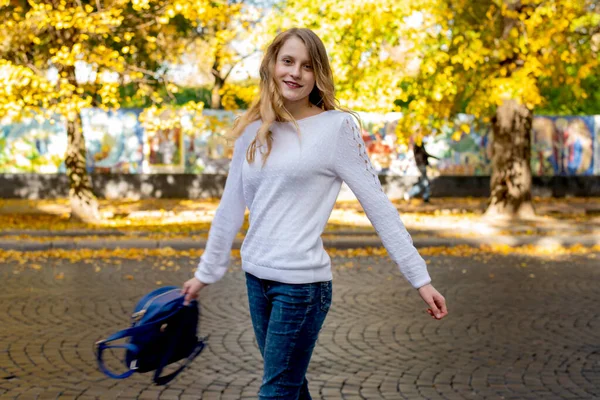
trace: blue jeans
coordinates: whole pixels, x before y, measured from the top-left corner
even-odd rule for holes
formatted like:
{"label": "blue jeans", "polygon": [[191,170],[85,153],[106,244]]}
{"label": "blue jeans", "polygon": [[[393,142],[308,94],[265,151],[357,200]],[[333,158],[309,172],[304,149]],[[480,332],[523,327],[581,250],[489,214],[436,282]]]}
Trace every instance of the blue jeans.
{"label": "blue jeans", "polygon": [[305,375],[317,338],[331,304],[332,292],[332,281],[306,284],[288,284],[260,279],[246,272],[246,279],[251,317],[258,345],[264,361],[264,368],[262,384],[259,393],[259,400],[275,399],[284,400],[311,400]]}

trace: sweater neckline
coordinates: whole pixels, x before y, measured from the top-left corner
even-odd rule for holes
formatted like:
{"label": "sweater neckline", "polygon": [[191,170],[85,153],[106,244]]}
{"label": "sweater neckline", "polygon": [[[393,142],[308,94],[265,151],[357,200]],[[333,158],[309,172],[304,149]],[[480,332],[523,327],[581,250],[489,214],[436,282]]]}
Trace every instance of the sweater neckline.
{"label": "sweater neckline", "polygon": [[[296,120],[297,123],[304,121],[310,120],[320,116],[326,114],[330,111],[333,111],[331,110],[326,110],[328,111],[324,111],[318,114],[313,115],[299,119]],[[291,122],[284,122],[289,124],[293,122]]]}

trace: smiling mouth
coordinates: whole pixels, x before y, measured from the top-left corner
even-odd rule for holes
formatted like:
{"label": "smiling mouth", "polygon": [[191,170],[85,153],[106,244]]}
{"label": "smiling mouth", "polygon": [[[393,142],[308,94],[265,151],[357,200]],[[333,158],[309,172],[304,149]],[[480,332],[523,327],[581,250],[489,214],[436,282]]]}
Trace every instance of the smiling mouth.
{"label": "smiling mouth", "polygon": [[284,81],[284,82],[288,87],[298,89],[296,88],[301,88],[302,86],[296,83],[288,81]]}

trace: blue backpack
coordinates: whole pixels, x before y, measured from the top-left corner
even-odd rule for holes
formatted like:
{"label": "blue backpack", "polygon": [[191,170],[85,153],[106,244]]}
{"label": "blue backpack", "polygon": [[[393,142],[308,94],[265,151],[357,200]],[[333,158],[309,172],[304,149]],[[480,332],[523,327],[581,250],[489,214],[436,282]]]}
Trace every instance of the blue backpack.
{"label": "blue backpack", "polygon": [[[136,372],[142,373],[151,371],[155,371],[153,381],[158,385],[164,385],[172,380],[199,355],[205,345],[204,341],[197,338],[197,331],[199,311],[198,301],[192,300],[187,307],[183,305],[184,297],[181,293],[181,288],[173,286],[158,288],[145,296],[138,302],[132,315],[132,326],[96,343],[97,347],[97,360],[100,370],[108,376],[115,379],[124,379]],[[110,371],[105,367],[102,356],[103,351],[112,348],[122,348],[126,349],[124,362],[129,370],[121,374],[117,374]],[[165,366],[185,358],[185,362],[175,371],[168,375],[160,377]],[[129,337],[128,343],[112,345],[107,343]]]}

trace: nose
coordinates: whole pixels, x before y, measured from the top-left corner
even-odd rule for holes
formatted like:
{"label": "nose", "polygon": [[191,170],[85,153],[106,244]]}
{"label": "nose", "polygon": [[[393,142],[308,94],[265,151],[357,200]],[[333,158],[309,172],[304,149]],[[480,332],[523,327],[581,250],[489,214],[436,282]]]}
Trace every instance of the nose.
{"label": "nose", "polygon": [[301,76],[301,68],[300,66],[295,66],[292,70],[291,72],[291,76],[296,79],[299,79]]}

